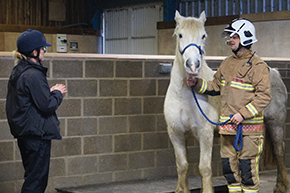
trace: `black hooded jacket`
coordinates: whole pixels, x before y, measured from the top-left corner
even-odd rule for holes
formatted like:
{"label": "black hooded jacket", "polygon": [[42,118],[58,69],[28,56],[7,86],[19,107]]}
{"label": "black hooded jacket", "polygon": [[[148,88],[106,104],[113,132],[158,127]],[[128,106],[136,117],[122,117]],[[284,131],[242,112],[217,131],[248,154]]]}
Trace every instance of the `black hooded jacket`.
{"label": "black hooded jacket", "polygon": [[61,139],[59,125],[59,121],[55,112],[61,103],[63,98],[63,96],[61,92],[57,90],[51,92],[46,78],[47,68],[30,61],[21,60],[18,65],[13,68],[8,84],[8,91],[6,101],[6,112],[8,121],[12,135],[16,138],[28,138],[51,139]]}

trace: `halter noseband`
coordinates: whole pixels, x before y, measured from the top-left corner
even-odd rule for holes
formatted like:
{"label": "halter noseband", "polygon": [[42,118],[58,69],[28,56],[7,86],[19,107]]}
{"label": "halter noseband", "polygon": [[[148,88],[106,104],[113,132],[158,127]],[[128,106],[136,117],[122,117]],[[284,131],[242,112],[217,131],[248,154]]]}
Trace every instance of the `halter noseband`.
{"label": "halter noseband", "polygon": [[191,46],[196,46],[194,47],[198,48],[199,52],[200,55],[204,54],[204,51],[200,48],[202,47],[197,45],[197,44],[192,43],[188,45],[181,51],[179,48],[179,51],[182,56],[188,47],[189,48]]}

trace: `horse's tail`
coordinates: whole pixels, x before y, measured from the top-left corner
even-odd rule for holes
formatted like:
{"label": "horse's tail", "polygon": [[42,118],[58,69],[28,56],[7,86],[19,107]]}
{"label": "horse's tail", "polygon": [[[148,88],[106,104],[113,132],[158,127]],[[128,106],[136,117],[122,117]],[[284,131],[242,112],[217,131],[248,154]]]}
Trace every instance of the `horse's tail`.
{"label": "horse's tail", "polygon": [[276,166],[277,164],[277,159],[275,159],[274,150],[274,144],[271,137],[268,129],[267,128],[265,129],[264,138],[263,150],[262,157],[262,162],[263,166],[267,167],[268,166]]}
{"label": "horse's tail", "polygon": [[[273,146],[274,142],[271,136],[270,135],[269,128],[266,128],[266,130],[264,134],[265,138],[264,144],[264,148],[262,156],[262,163],[264,167],[271,167],[276,166],[277,168],[277,180],[276,184],[274,188],[274,192],[279,192],[284,193],[288,192],[289,188],[289,179],[287,169],[284,162],[284,154],[276,155],[280,153],[277,153],[277,151],[275,156],[274,144]],[[284,152],[284,142],[280,143]],[[278,145],[277,143],[276,146]]]}

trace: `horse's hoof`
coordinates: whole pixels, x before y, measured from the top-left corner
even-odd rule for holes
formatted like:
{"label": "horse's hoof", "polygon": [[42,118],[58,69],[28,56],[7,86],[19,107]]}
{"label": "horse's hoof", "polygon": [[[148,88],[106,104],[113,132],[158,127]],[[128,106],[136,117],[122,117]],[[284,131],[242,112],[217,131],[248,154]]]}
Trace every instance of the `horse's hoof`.
{"label": "horse's hoof", "polygon": [[183,190],[176,190],[175,193],[190,193],[189,189],[188,191],[184,190]]}
{"label": "horse's hoof", "polygon": [[287,191],[285,187],[286,186],[281,185],[283,184],[277,183],[274,189],[273,193],[287,193]]}

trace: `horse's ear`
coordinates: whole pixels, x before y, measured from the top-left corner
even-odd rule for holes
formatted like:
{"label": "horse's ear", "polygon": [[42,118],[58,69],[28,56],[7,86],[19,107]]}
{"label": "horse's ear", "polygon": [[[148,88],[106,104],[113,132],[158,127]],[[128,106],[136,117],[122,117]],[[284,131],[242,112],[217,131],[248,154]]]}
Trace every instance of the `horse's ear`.
{"label": "horse's ear", "polygon": [[204,23],[205,23],[206,19],[205,11],[203,11],[200,15],[199,20]]}
{"label": "horse's ear", "polygon": [[175,20],[177,24],[180,24],[184,18],[184,17],[180,15],[178,11],[176,9],[175,16]]}

